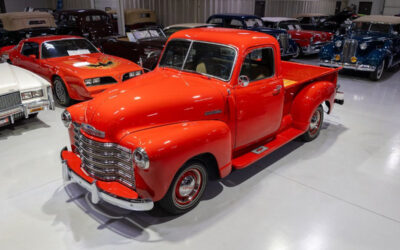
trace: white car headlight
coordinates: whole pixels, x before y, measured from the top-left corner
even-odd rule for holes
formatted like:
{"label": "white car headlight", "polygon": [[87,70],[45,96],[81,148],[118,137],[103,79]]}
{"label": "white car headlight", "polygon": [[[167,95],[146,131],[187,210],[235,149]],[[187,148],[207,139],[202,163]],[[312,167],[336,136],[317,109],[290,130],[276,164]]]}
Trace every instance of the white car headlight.
{"label": "white car headlight", "polygon": [[99,84],[101,80],[100,78],[88,78],[90,79],[85,79],[84,82],[86,86],[89,86]]}
{"label": "white car headlight", "polygon": [[336,48],[337,47],[341,47],[342,45],[342,41],[341,40],[337,40],[335,43]]}
{"label": "white car headlight", "polygon": [[134,151],[133,155],[134,159],[134,161],[135,165],[140,168],[143,169],[148,169],[150,164],[149,163],[149,158],[146,152],[143,148],[139,147]]}
{"label": "white car headlight", "polygon": [[72,118],[70,114],[67,110],[66,111],[65,109],[61,115],[61,119],[63,123],[66,128],[70,128],[70,127],[72,123]]}
{"label": "white car headlight", "polygon": [[360,48],[361,50],[365,50],[367,48],[367,44],[368,43],[364,42],[360,44]]}
{"label": "white car headlight", "polygon": [[124,74],[122,78],[122,81],[125,81],[134,77],[138,76],[142,74],[142,71],[140,70],[136,71],[129,72]]}
{"label": "white car headlight", "polygon": [[40,97],[43,97],[43,90],[41,89],[39,90],[30,91],[22,92],[21,95],[21,99],[24,100]]}

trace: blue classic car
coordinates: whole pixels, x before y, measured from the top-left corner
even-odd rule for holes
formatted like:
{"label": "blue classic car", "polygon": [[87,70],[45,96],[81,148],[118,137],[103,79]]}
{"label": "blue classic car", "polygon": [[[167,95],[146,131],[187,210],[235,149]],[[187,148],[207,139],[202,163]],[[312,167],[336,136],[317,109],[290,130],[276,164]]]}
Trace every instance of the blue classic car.
{"label": "blue classic car", "polygon": [[335,67],[341,67],[354,70],[370,72],[370,78],[373,80],[379,80],[382,76],[385,69],[391,68],[400,63],[400,17],[375,15],[364,16],[354,20],[351,30],[345,35],[336,37],[332,42],[321,49],[320,54],[320,63],[322,66]]}
{"label": "blue classic car", "polygon": [[280,45],[281,53],[281,57],[287,59],[298,56],[299,50],[295,41],[293,41],[287,31],[280,29],[275,29],[264,27],[262,19],[257,16],[245,14],[216,14],[208,17],[207,23],[213,24],[217,27],[233,28],[250,30],[265,33],[274,36],[278,41]]}

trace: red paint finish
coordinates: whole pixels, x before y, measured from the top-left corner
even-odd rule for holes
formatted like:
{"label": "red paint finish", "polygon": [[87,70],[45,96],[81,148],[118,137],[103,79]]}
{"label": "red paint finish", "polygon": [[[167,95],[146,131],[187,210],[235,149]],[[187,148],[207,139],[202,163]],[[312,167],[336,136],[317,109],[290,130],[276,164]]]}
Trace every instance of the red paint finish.
{"label": "red paint finish", "polygon": [[[91,100],[68,108],[74,122],[88,124],[97,129],[105,132],[105,138],[97,138],[85,135],[96,141],[117,143],[133,151],[140,146],[146,151],[150,162],[150,167],[144,170],[134,166],[136,185],[135,191],[139,197],[158,201],[165,195],[179,169],[189,160],[195,158],[202,160],[206,163],[215,162],[209,165],[209,170],[217,172],[222,179],[231,172],[232,168],[244,168],[305,132],[308,128],[311,116],[317,106],[326,101],[332,104],[336,93],[336,82],[339,69],[333,69],[280,61],[278,42],[272,37],[258,32],[216,28],[214,29],[193,29],[181,31],[172,35],[169,39],[190,39],[230,45],[236,48],[238,54],[231,79],[226,82],[197,74],[185,72],[174,69],[156,67],[154,71],[135,78],[124,84],[114,86]],[[249,50],[258,47],[272,47],[275,52],[275,75],[270,78],[252,82],[246,88],[237,84],[242,63]],[[258,155],[251,151],[263,145],[269,148]],[[116,188],[111,190],[115,196],[122,196],[123,189]],[[80,168],[77,162],[69,162],[71,168]],[[73,145],[73,129],[69,129],[70,137]],[[209,115],[205,114],[210,111],[219,111]]]}
{"label": "red paint finish", "polygon": [[[321,31],[301,30],[287,30],[287,31],[297,43],[300,47],[304,47],[320,43],[327,43],[331,41],[333,37],[333,33]],[[311,40],[312,37],[312,42]]]}
{"label": "red paint finish", "polygon": [[[47,36],[30,38],[23,40],[17,45],[11,49],[3,52],[8,54],[11,63],[36,73],[52,83],[55,76],[61,77],[65,84],[71,98],[77,100],[87,100],[116,84],[107,84],[95,86],[86,86],[84,80],[89,78],[104,77],[112,77],[116,80],[118,84],[122,83],[122,78],[123,74],[134,71],[142,70],[142,68],[133,62],[117,57],[100,53],[95,53],[80,55],[68,56],[45,59],[41,57],[41,48],[39,51],[39,58],[22,55],[21,51],[23,44],[27,42],[33,42],[38,44],[40,49],[42,44],[48,41],[53,41],[65,39],[82,39],[84,38],[73,36],[60,36]],[[96,66],[105,62],[112,62],[107,66]],[[95,64],[96,67],[90,66]],[[89,66],[85,65],[90,64]]]}

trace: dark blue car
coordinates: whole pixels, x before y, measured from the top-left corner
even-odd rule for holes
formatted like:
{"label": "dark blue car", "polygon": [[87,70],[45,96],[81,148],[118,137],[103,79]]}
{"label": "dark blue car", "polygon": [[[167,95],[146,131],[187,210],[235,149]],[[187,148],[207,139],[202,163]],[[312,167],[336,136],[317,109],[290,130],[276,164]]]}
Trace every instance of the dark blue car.
{"label": "dark blue car", "polygon": [[278,41],[280,45],[281,53],[282,58],[288,59],[294,56],[296,57],[300,51],[297,46],[297,45],[291,38],[287,31],[280,29],[274,29],[265,27],[261,18],[253,15],[241,14],[215,14],[208,18],[207,22],[215,25],[218,27],[242,29],[250,30],[265,33],[274,36]]}
{"label": "dark blue car", "polygon": [[370,72],[370,78],[373,80],[380,80],[385,69],[391,68],[400,63],[400,17],[390,16],[362,16],[355,20],[348,34],[336,37],[332,42],[321,49],[320,54],[320,63],[322,66],[335,67],[341,67],[354,70]]}

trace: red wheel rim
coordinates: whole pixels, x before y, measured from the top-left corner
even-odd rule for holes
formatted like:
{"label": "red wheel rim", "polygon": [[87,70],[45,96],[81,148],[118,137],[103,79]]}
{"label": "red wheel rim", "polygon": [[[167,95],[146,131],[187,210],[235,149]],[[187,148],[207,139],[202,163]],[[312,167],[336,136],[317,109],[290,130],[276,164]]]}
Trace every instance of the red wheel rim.
{"label": "red wheel rim", "polygon": [[318,132],[321,125],[321,121],[322,121],[321,117],[322,117],[320,109],[317,109],[315,113],[313,115],[310,122],[309,132],[311,136],[314,136]]}
{"label": "red wheel rim", "polygon": [[174,194],[174,202],[180,207],[185,207],[190,206],[191,202],[195,201],[199,194],[202,187],[202,176],[201,172],[197,169],[191,168],[182,173],[179,177],[175,183]]}

